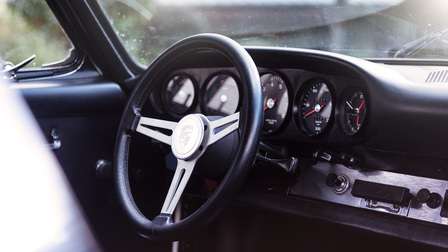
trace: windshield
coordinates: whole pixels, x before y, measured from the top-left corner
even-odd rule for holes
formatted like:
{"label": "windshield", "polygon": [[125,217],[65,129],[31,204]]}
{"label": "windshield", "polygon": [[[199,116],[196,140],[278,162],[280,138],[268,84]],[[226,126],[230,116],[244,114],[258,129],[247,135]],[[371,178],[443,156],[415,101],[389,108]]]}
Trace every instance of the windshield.
{"label": "windshield", "polygon": [[395,57],[406,58],[447,59],[448,53],[448,1],[432,0],[280,0],[214,0],[98,0],[116,33],[132,57],[140,64],[148,65],[164,50],[178,40],[197,33],[210,32],[222,34],[231,37],[244,46],[268,46],[316,49],[340,53],[362,58],[391,58]]}

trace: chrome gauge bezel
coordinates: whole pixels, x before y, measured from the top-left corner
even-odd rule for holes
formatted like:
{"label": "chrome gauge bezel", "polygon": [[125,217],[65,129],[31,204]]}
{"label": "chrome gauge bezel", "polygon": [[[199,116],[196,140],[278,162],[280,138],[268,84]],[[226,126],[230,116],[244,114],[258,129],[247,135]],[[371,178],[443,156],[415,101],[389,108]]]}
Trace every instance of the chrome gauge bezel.
{"label": "chrome gauge bezel", "polygon": [[[349,87],[342,92],[341,98],[338,104],[337,109],[336,118],[337,116],[338,126],[342,132],[348,136],[356,136],[363,132],[363,130],[366,126],[366,123],[368,119],[369,111],[369,99],[367,93],[362,89],[358,87]],[[345,124],[347,120],[346,115],[346,103],[349,98],[359,92],[363,94],[364,98],[364,103],[362,108],[365,112],[364,118],[362,120],[360,127],[355,131],[347,129],[347,125]]]}
{"label": "chrome gauge bezel", "polygon": [[[263,100],[265,108],[266,111],[266,109],[267,103],[266,105],[266,100],[264,88],[264,84],[262,80],[262,77],[269,74],[277,77],[281,79],[285,86],[288,97],[287,103],[288,102],[284,118],[282,118],[282,122],[274,129],[269,131],[265,129],[265,125],[264,124],[263,126],[263,134],[266,135],[271,135],[280,132],[283,128],[284,130],[285,126],[290,119],[291,113],[291,109],[293,101],[291,87],[287,78],[282,74],[278,72],[270,71],[265,71],[260,73],[260,78],[262,87],[263,95]],[[265,117],[263,120],[264,123],[265,124]]]}
{"label": "chrome gauge bezel", "polygon": [[[229,71],[217,71],[208,76],[203,83],[200,93],[200,98],[199,102],[200,108],[203,113],[208,116],[224,116],[229,115],[236,112],[240,109],[242,102],[242,93],[241,82],[239,78],[233,73]],[[208,88],[212,80],[219,75],[226,75],[234,79],[235,82],[237,87],[238,93],[237,104],[235,109],[236,110],[228,113],[229,114],[213,110],[207,107],[208,96],[210,91]]]}
{"label": "chrome gauge bezel", "polygon": [[[318,77],[309,79],[303,83],[296,94],[294,101],[294,120],[298,129],[304,134],[310,137],[318,137],[324,134],[331,128],[333,123],[334,119],[336,100],[336,96],[332,86],[331,82],[323,78]],[[311,130],[306,124],[305,119],[302,114],[302,110],[303,102],[310,89],[314,84],[324,83],[328,89],[330,96],[331,106],[330,115],[327,121],[322,129],[318,132]]]}
{"label": "chrome gauge bezel", "polygon": [[[176,117],[180,117],[188,114],[192,112],[197,106],[199,98],[199,86],[197,81],[192,75],[182,72],[178,72],[169,76],[163,86],[161,90],[161,96],[162,106],[165,112],[170,115]],[[193,93],[194,97],[190,105],[183,110],[174,108],[172,104],[172,100],[168,97],[168,93],[167,89],[171,81],[175,81],[173,79],[179,76],[183,76],[190,79],[191,83],[193,86]]]}

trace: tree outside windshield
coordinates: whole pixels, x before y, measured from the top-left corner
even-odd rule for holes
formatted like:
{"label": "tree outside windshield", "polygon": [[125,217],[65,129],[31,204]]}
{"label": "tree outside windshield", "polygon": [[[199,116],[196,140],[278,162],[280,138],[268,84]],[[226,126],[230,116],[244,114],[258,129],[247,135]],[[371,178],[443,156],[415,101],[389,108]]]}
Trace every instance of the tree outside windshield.
{"label": "tree outside windshield", "polygon": [[[197,33],[210,32],[222,34],[231,37],[244,46],[271,46],[316,49],[340,53],[362,58],[389,58],[403,55],[414,58],[447,59],[448,45],[448,34],[444,30],[448,25],[448,2],[437,0],[394,0],[390,1],[348,0],[322,0],[318,1],[304,0],[284,0],[278,1],[256,0],[220,0],[216,1],[194,0],[155,0],[151,1],[123,0],[114,1],[100,0],[100,3],[117,35],[131,56],[141,65],[148,65],[163,51],[178,40]],[[406,48],[407,54],[396,53],[420,38],[419,47]]]}

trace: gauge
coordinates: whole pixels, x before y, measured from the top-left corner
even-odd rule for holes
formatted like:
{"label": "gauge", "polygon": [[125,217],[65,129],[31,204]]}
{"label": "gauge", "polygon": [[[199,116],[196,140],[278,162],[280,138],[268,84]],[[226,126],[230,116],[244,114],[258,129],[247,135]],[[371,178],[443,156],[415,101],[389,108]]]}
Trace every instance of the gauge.
{"label": "gauge", "polygon": [[203,91],[203,100],[202,107],[206,115],[229,115],[235,113],[237,110],[240,102],[239,89],[236,79],[229,74],[225,73],[219,73],[214,75],[206,81],[205,89]]}
{"label": "gauge", "polygon": [[178,115],[182,115],[188,112],[192,106],[194,102],[195,98],[195,83],[193,78],[185,74],[175,75],[176,76],[171,77],[163,91],[163,102],[165,107],[168,112],[174,114]]}
{"label": "gauge", "polygon": [[301,127],[308,135],[313,136],[317,135],[324,131],[329,122],[331,118],[332,112],[332,96],[330,91],[327,85],[324,80],[319,79],[315,79],[306,85],[298,104],[298,120]]}
{"label": "gauge", "polygon": [[288,111],[289,103],[289,98],[287,85],[286,85],[284,80],[279,76],[272,73],[268,73],[261,76],[261,81],[263,93],[264,115],[264,119],[263,130],[270,133],[274,132],[280,128],[285,120]]}
{"label": "gauge", "polygon": [[349,135],[353,135],[357,133],[360,129],[366,117],[367,108],[365,96],[363,92],[359,89],[353,89],[345,94],[341,104],[340,111],[340,121],[342,128],[345,133]]}

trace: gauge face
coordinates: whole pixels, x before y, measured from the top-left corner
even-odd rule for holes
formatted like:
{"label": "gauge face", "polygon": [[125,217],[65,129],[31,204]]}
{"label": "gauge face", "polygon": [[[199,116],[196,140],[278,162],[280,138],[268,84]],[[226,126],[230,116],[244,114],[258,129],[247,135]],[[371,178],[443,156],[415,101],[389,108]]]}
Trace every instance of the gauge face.
{"label": "gauge face", "polygon": [[239,96],[239,90],[238,85],[234,77],[224,73],[219,74],[215,75],[208,80],[203,93],[203,109],[206,115],[229,115],[235,113],[238,108],[240,99]]}
{"label": "gauge face", "polygon": [[193,105],[195,97],[195,85],[193,79],[187,75],[182,74],[173,76],[168,82],[163,91],[163,102],[167,111],[172,114],[181,115],[187,113]]}
{"label": "gauge face", "polygon": [[310,136],[314,136],[319,134],[325,129],[329,122],[331,118],[332,112],[332,96],[330,91],[327,85],[324,81],[320,80],[315,80],[307,86],[302,95],[298,105],[298,115],[299,123],[304,131]]}
{"label": "gauge face", "polygon": [[366,117],[367,108],[365,96],[362,91],[358,89],[350,90],[343,98],[342,103],[340,114],[342,115],[340,118],[342,128],[345,133],[349,135],[353,135],[357,133],[360,129]]}
{"label": "gauge face", "polygon": [[275,74],[269,73],[261,76],[261,81],[263,93],[264,115],[264,121],[263,128],[264,132],[274,132],[280,128],[284,122],[288,111],[289,103],[289,99],[288,90],[287,86],[282,78]]}

